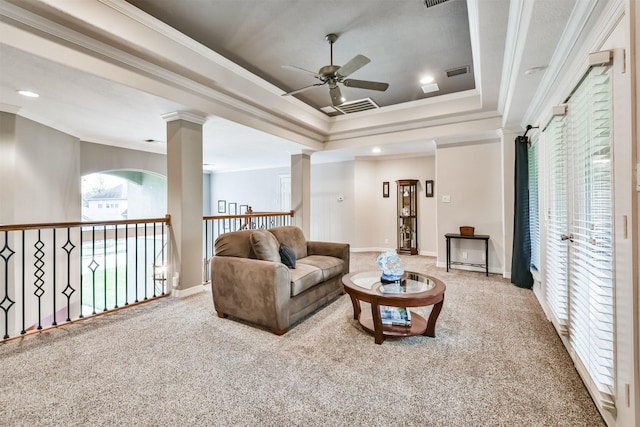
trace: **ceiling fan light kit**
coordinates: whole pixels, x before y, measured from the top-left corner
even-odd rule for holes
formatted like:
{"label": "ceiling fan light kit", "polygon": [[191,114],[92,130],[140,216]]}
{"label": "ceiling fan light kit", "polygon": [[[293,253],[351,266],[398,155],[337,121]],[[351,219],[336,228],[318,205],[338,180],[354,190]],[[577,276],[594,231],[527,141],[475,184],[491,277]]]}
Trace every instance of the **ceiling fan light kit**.
{"label": "ceiling fan light kit", "polygon": [[369,63],[370,59],[363,55],[357,55],[342,66],[333,64],[333,45],[338,38],[338,34],[330,33],[325,36],[325,40],[330,44],[330,64],[324,66],[319,69],[318,74],[295,66],[283,66],[286,68],[296,71],[301,71],[312,75],[321,82],[302,87],[282,95],[287,96],[299,93],[313,87],[327,85],[333,106],[338,106],[344,103],[345,99],[342,95],[339,84],[348,87],[381,91],[385,91],[390,84],[386,83],[365,80],[345,79],[350,75]]}

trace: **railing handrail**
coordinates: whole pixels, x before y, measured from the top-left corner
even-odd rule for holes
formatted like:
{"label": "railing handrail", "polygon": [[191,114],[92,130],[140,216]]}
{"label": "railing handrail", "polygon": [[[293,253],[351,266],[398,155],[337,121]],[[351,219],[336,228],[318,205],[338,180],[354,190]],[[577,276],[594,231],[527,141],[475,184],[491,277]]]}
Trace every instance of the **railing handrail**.
{"label": "railing handrail", "polygon": [[25,224],[0,225],[0,231],[14,231],[35,229],[65,228],[95,226],[120,225],[124,225],[148,223],[154,223],[165,222],[169,227],[171,217],[168,213],[164,218],[149,218],[139,219],[117,220],[90,221],[70,222],[39,223]]}
{"label": "railing handrail", "polygon": [[231,219],[236,218],[245,218],[262,217],[289,216],[294,217],[294,210],[290,211],[280,212],[257,212],[255,211],[250,214],[221,215],[209,216],[203,216],[203,220]]}

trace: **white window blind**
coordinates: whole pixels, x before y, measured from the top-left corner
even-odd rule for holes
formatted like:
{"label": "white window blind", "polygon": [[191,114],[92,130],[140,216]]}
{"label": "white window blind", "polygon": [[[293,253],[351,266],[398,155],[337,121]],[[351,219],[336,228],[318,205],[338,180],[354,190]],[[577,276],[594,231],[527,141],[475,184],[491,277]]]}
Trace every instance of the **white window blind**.
{"label": "white window blind", "polygon": [[566,116],[556,116],[551,121],[544,133],[546,146],[546,162],[548,173],[546,177],[546,226],[546,268],[545,275],[547,304],[551,312],[553,322],[561,335],[567,333],[568,317],[568,289],[567,264],[568,250],[567,245],[560,237],[567,232],[567,168],[566,133],[567,129]]}
{"label": "white window blind", "polygon": [[538,163],[538,142],[539,138],[535,136],[532,140],[528,153],[528,166],[529,206],[529,221],[531,249],[531,267],[536,270],[540,270],[540,229],[539,218]]}
{"label": "white window blind", "polygon": [[614,375],[613,336],[613,295],[612,206],[611,135],[611,90],[610,67],[593,67],[568,101],[569,127],[568,140],[570,164],[569,186],[572,197],[569,209],[571,221],[570,230],[573,237],[569,252],[569,336],[571,345],[600,392],[613,395]]}

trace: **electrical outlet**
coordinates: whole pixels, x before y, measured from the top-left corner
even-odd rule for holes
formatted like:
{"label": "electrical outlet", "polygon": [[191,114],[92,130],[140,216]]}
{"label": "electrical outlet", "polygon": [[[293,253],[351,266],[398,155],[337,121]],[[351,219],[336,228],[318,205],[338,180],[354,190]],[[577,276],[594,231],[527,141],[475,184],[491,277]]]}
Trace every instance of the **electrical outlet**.
{"label": "electrical outlet", "polygon": [[442,202],[445,203],[450,203],[451,201],[450,195],[443,195],[442,198]]}
{"label": "electrical outlet", "polygon": [[464,252],[462,252],[462,257],[463,259],[467,259],[468,257],[468,256],[467,252],[462,251]]}
{"label": "electrical outlet", "polygon": [[482,260],[485,261],[486,259],[486,257],[484,253],[482,253]]}

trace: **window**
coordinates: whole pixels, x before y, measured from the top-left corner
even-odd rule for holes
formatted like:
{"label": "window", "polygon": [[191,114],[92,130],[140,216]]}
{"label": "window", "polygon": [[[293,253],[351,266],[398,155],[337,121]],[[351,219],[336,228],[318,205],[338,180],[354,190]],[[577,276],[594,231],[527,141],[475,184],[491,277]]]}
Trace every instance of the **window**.
{"label": "window", "polygon": [[548,172],[546,176],[546,252],[546,268],[545,275],[547,294],[547,303],[552,313],[552,320],[561,335],[567,332],[568,314],[567,258],[567,244],[561,240],[561,236],[567,233],[567,194],[566,127],[566,116],[555,116],[545,131],[546,155],[546,163]]}
{"label": "window", "polygon": [[609,67],[594,67],[569,100],[570,129],[568,141],[571,155],[570,188],[573,195],[571,203],[571,233],[573,237],[569,252],[570,338],[572,346],[576,351],[600,392],[613,394],[613,303],[612,198],[611,141],[611,89]]}
{"label": "window", "polygon": [[546,301],[552,313],[552,320],[560,333],[567,336],[572,356],[587,385],[603,405],[612,407],[614,390],[613,235],[611,147],[611,87],[610,66],[598,66],[591,69],[568,100],[566,116],[555,116],[544,133],[547,154],[546,217],[547,226],[546,247]]}

